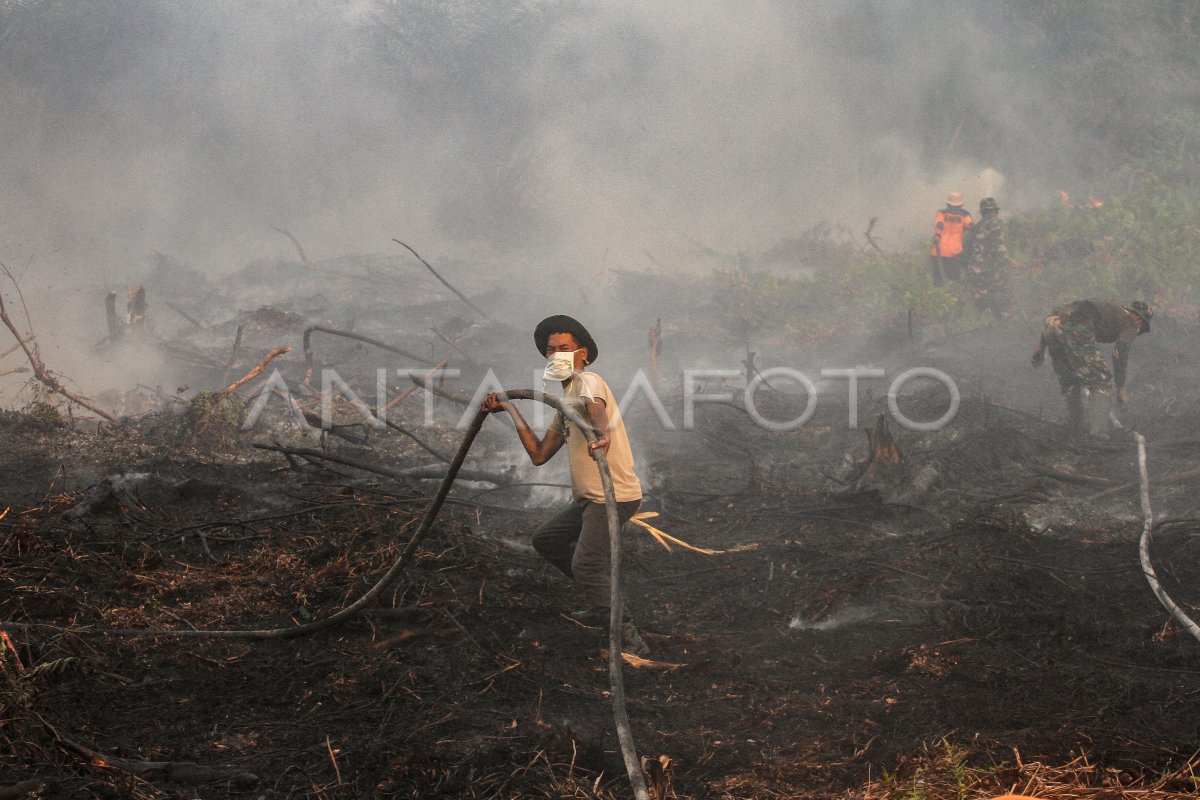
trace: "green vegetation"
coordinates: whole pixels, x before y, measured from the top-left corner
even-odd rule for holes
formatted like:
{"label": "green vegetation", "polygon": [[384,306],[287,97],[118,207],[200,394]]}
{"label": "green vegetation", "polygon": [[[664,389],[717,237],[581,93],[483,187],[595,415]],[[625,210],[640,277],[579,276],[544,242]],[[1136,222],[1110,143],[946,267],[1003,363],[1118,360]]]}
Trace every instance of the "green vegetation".
{"label": "green vegetation", "polygon": [[[1058,205],[1013,216],[1004,215],[1016,307],[1033,318],[1061,302],[1082,297],[1110,298],[1120,302],[1146,298],[1162,312],[1193,317],[1200,301],[1200,113],[1179,111],[1147,122],[1143,142],[1149,144],[1131,156],[1110,182],[1122,190],[1095,200],[1080,198],[1071,206]],[[965,286],[957,283],[934,288],[930,275],[926,241],[922,237],[902,253],[883,255],[850,248],[827,231],[822,254],[827,260],[812,270],[802,258],[793,276],[782,270],[757,271],[743,264],[708,275],[713,295],[713,316],[738,339],[771,338],[802,340],[813,345],[850,327],[903,331],[910,310],[918,324],[948,333],[983,326],[991,318],[977,311]],[[806,233],[807,250],[814,250],[814,231]],[[835,252],[842,258],[836,266],[828,263],[828,254]]]}
{"label": "green vegetation", "polygon": [[219,445],[235,437],[244,419],[248,409],[245,401],[235,393],[215,392],[200,392],[190,400],[181,418],[183,431],[194,443],[203,442]]}
{"label": "green vegetation", "polygon": [[65,424],[58,407],[50,403],[45,399],[35,399],[21,409],[21,413],[28,424],[38,428],[49,429],[60,427]]}

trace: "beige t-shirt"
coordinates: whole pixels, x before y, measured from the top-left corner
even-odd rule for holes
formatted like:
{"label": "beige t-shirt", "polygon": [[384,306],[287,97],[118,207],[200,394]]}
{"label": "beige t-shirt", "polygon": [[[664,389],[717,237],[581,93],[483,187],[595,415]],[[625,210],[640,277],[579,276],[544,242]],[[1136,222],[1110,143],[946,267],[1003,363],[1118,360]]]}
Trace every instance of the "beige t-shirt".
{"label": "beige t-shirt", "polygon": [[[607,459],[612,477],[615,497],[618,502],[639,500],[643,497],[640,482],[635,472],[632,452],[626,431],[616,400],[606,382],[594,372],[576,372],[567,383],[564,390],[564,398],[585,420],[589,418],[586,408],[581,405],[581,398],[603,401],[609,420],[609,444]],[[604,503],[605,497],[598,465],[589,452],[587,438],[573,423],[565,424],[561,414],[556,417],[555,424],[559,425],[566,439],[574,498]]]}

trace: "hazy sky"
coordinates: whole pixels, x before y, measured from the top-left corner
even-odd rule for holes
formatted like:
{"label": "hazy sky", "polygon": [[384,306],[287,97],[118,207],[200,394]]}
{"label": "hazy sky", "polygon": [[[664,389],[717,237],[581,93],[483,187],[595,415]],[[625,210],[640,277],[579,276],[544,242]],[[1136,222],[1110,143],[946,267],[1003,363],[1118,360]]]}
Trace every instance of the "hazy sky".
{"label": "hazy sky", "polygon": [[294,257],[292,246],[271,225],[294,232],[312,258],[392,250],[395,235],[435,258],[527,258],[533,263],[651,268],[646,252],[673,268],[695,266],[698,243],[726,253],[760,252],[823,221],[859,232],[877,215],[876,233],[887,248],[905,248],[925,230],[948,191],[963,190],[972,208],[990,191],[1007,207],[1043,203],[1073,178],[1070,155],[1078,143],[1054,96],[1045,38],[1004,18],[991,3],[839,2],[459,2],[356,0],[91,0],[9,3],[0,14],[0,74],[5,100],[0,116],[0,177],[7,202],[0,223],[1,257],[43,276],[85,276],[100,283],[144,266],[152,252],[163,252],[208,272],[228,272],[260,257]]}

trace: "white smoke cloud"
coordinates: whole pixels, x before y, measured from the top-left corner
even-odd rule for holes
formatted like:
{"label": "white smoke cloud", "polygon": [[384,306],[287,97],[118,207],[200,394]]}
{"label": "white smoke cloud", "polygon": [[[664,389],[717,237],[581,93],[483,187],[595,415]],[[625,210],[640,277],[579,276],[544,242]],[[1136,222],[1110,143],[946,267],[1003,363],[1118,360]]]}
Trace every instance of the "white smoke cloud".
{"label": "white smoke cloud", "polygon": [[[971,207],[990,194],[1008,211],[1046,201],[1069,180],[1078,140],[1054,95],[1053,49],[1039,31],[1023,29],[987,4],[895,2],[521,2],[486,4],[456,0],[348,0],[333,3],[221,0],[189,4],[112,0],[105,3],[24,3],[1,8],[0,81],[8,101],[0,118],[0,187],[9,201],[0,220],[0,259],[27,268],[22,285],[39,308],[65,290],[92,292],[80,304],[98,310],[103,292],[143,275],[153,253],[164,253],[210,275],[226,274],[256,259],[295,258],[294,246],[271,226],[294,233],[312,259],[395,249],[388,240],[399,236],[436,261],[503,256],[532,270],[567,267],[583,287],[611,267],[657,268],[707,268],[696,252],[757,253],[825,221],[857,233],[878,216],[873,235],[886,249],[903,250],[928,234],[933,215],[949,191],[962,191]],[[89,334],[102,332],[97,317],[80,323]]]}

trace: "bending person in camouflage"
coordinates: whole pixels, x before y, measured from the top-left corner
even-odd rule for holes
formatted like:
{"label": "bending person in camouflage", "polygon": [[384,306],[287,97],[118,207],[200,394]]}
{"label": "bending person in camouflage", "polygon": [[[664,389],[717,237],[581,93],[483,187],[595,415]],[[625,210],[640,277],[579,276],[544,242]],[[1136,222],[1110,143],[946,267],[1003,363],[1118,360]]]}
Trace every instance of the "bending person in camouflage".
{"label": "bending person in camouflage", "polygon": [[[1130,400],[1125,388],[1126,371],[1131,347],[1138,334],[1149,332],[1153,312],[1150,306],[1140,300],[1125,306],[1098,300],[1080,300],[1057,307],[1045,318],[1043,331],[1038,345],[1031,356],[1031,365],[1036,368],[1040,366],[1048,349],[1053,367],[1067,401],[1069,426],[1073,435],[1089,433],[1085,417],[1084,400],[1094,393],[1109,395],[1115,379],[1118,405],[1124,409]],[[1111,372],[1100,347],[1100,343],[1114,343]]]}
{"label": "bending person in camouflage", "polygon": [[973,241],[967,275],[976,307],[982,311],[989,311],[997,318],[1002,317],[1012,305],[1007,271],[1009,261],[1002,224],[999,217],[999,206],[993,198],[989,197],[980,202],[981,221],[973,227]]}

